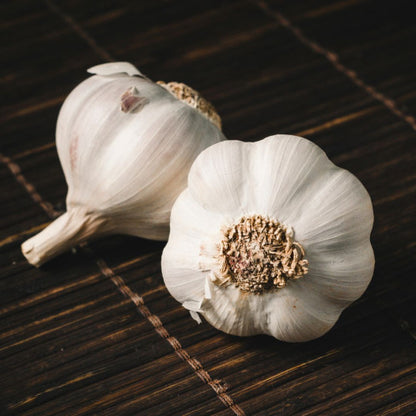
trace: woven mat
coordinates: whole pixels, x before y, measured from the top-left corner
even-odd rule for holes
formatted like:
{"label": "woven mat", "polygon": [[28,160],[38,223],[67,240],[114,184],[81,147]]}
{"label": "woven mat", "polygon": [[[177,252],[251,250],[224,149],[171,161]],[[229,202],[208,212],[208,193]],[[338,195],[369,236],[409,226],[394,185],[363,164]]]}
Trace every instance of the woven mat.
{"label": "woven mat", "polygon": [[[1,182],[0,302],[0,414],[41,415],[404,415],[416,412],[416,310],[415,306],[416,110],[416,26],[407,1],[321,0],[291,2],[271,1],[145,1],[13,0],[0,5],[2,21],[3,94],[0,178]],[[74,86],[86,77],[86,68],[108,60],[130,61],[153,79],[181,81],[191,85],[214,103],[223,119],[226,137],[252,141],[277,133],[304,135],[322,147],[335,163],[353,172],[366,186],[373,199],[376,219],[372,239],[377,259],[374,279],[363,297],[344,312],[335,327],[325,337],[303,344],[285,344],[266,336],[241,338],[225,335],[205,323],[198,325],[164,288],[159,265],[163,243],[118,236],[91,243],[90,249],[67,253],[39,269],[31,268],[20,253],[21,242],[50,223],[52,217],[65,209],[66,186],[56,153],[53,134],[60,105]]]}

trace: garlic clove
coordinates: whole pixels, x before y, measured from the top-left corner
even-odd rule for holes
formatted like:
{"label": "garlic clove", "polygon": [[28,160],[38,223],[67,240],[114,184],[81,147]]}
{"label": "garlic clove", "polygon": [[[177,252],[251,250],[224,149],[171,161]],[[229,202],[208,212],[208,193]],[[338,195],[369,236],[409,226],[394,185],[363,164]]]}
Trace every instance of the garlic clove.
{"label": "garlic clove", "polygon": [[[202,314],[209,324],[226,333],[241,336],[245,336],[261,334],[262,330],[255,317],[258,316],[263,316],[263,308],[264,304],[258,298],[251,296],[241,296],[240,290],[231,285],[227,286],[220,286],[210,283],[212,297],[210,301],[205,301],[202,305]],[[254,315],[252,311],[256,311]]]}
{"label": "garlic clove", "polygon": [[[216,215],[206,210],[194,200],[188,188],[177,198],[171,213],[171,226],[168,244],[170,249],[164,251],[162,258],[162,269],[169,266],[169,273],[164,276],[165,282],[173,296],[181,303],[192,300],[199,303],[204,297],[205,291],[205,278],[209,276],[211,268],[215,266],[216,262],[214,258],[217,252],[216,243],[222,234],[217,237],[201,239],[206,235],[208,230],[218,230],[224,221],[223,215]],[[207,274],[200,275],[199,271],[207,270]],[[186,234],[186,238],[181,237]]]}
{"label": "garlic clove", "polygon": [[308,275],[308,279],[303,282],[303,285],[308,286],[309,290],[314,291],[344,307],[362,295],[366,289],[372,277],[374,266],[374,254],[370,243],[364,243],[348,248],[340,248],[330,251],[328,256],[322,256],[322,251],[308,244],[310,248],[308,252],[308,258],[310,265]]}
{"label": "garlic clove", "polygon": [[[309,293],[301,285],[297,285],[295,289],[286,290],[276,294],[267,294],[263,297],[246,295],[242,297],[239,289],[231,285],[223,288],[213,286],[213,298],[211,302],[206,302],[202,307],[204,317],[210,324],[224,332],[239,336],[246,336],[260,334],[267,334],[288,342],[304,342],[322,336],[334,325],[342,310],[329,302],[322,301],[320,297]],[[321,307],[317,310],[315,302],[319,302]]]}
{"label": "garlic clove", "polygon": [[371,201],[367,192],[357,178],[345,170],[337,169],[329,178],[323,177],[304,192],[306,197],[302,199],[302,207],[296,210],[288,211],[287,220],[291,222],[296,229],[297,235],[302,241],[309,243],[316,248],[336,250],[341,244],[343,248],[368,240],[368,236],[372,228],[373,222],[373,211]]}
{"label": "garlic clove", "polygon": [[[270,319],[264,327],[262,332],[266,333],[286,342],[306,342],[322,336],[331,329],[338,319],[343,309],[335,304],[324,299],[318,294],[309,292],[307,287],[300,284],[294,284],[286,294],[280,298],[278,297],[270,297],[263,312]],[[274,312],[278,309],[279,313]]]}
{"label": "garlic clove", "polygon": [[[251,183],[250,191],[256,207],[269,216],[278,211],[280,222],[291,224],[290,219],[298,217],[298,212],[303,209],[304,203],[314,196],[317,190],[331,175],[331,170],[334,165],[320,148],[307,140],[293,135],[277,135],[263,140],[261,146],[254,146],[254,149],[247,148],[251,163],[250,175]],[[276,136],[280,140],[275,140]]]}

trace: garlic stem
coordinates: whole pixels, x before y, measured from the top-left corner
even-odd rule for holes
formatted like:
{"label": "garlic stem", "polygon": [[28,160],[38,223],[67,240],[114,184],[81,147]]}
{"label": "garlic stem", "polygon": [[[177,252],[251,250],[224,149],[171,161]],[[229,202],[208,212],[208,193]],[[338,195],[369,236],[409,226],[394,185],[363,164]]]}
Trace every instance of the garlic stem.
{"label": "garlic stem", "polygon": [[72,209],[60,216],[41,232],[26,241],[22,245],[22,251],[27,260],[34,266],[38,267],[52,258],[61,253],[72,248],[88,239],[92,235],[102,234],[104,230],[105,220],[87,213],[83,210],[77,209]]}

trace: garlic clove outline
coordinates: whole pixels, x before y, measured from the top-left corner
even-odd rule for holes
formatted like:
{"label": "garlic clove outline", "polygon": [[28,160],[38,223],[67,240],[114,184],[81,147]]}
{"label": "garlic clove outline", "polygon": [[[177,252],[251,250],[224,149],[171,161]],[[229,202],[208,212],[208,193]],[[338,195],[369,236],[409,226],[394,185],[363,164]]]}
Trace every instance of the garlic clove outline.
{"label": "garlic clove outline", "polygon": [[177,98],[174,94],[141,74],[132,64],[122,62],[99,65],[89,70],[98,74],[85,80],[72,91],[65,101],[59,114],[56,133],[57,151],[68,186],[67,203],[67,213],[40,233],[22,244],[22,251],[30,263],[39,266],[53,257],[72,247],[89,239],[113,233],[126,234],[163,241],[168,237],[170,211],[174,201],[186,185],[186,178],[193,161],[201,151],[213,144],[225,139],[221,131],[203,113]]}
{"label": "garlic clove outline", "polygon": [[[284,341],[297,342],[310,340],[323,335],[335,324],[343,309],[362,294],[370,282],[374,268],[374,255],[369,238],[373,223],[373,214],[371,200],[366,190],[354,175],[334,165],[320,148],[306,139],[287,135],[276,135],[255,143],[229,141],[216,144],[202,152],[193,164],[188,179],[188,187],[178,198],[172,210],[170,236],[162,257],[162,271],[166,286],[172,295],[194,313],[200,313],[210,324],[227,333],[244,336],[265,333]],[[289,237],[303,248],[309,269],[299,280],[288,279],[284,287],[265,290],[259,294],[241,290],[238,285],[225,279],[221,271],[221,256],[220,242],[224,240],[224,231],[244,217],[256,216],[277,220],[288,227]],[[251,261],[250,256],[240,252],[240,261]],[[253,240],[251,248],[255,254],[258,246],[258,240]]]}

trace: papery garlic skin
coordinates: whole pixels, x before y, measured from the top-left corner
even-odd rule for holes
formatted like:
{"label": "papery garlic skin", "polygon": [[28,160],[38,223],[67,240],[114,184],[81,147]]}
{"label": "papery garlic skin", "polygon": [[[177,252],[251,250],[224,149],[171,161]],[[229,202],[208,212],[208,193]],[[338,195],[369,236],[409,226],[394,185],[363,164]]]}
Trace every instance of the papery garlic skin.
{"label": "papery garlic skin", "polygon": [[[374,268],[374,256],[370,241],[370,235],[373,223],[373,211],[370,198],[364,187],[354,175],[334,165],[320,148],[306,139],[287,135],[276,135],[255,143],[227,141],[212,146],[201,153],[192,166],[188,179],[188,187],[177,199],[172,209],[170,237],[162,255],[162,271],[165,283],[171,294],[189,310],[195,319],[198,312],[213,326],[227,333],[244,336],[258,334],[269,334],[280,340],[294,342],[307,341],[323,335],[334,325],[345,307],[362,295],[371,280]],[[219,243],[224,239],[223,230],[239,221],[241,217],[255,215],[276,220],[293,229],[294,239],[304,248],[309,270],[302,278],[287,281],[285,287],[258,293],[247,292],[222,278]]]}
{"label": "papery garlic skin", "polygon": [[127,234],[152,239],[163,240],[168,238],[170,212],[173,202],[186,185],[186,179],[193,161],[203,149],[226,138],[221,132],[205,115],[181,101],[164,88],[145,77],[132,64],[120,62],[100,65],[88,71],[97,74],[87,79],[75,88],[64,102],[58,118],[56,136],[57,149],[68,186],[67,209],[65,216],[22,245],[22,250],[29,262],[37,266],[60,253],[90,238],[110,233]]}

